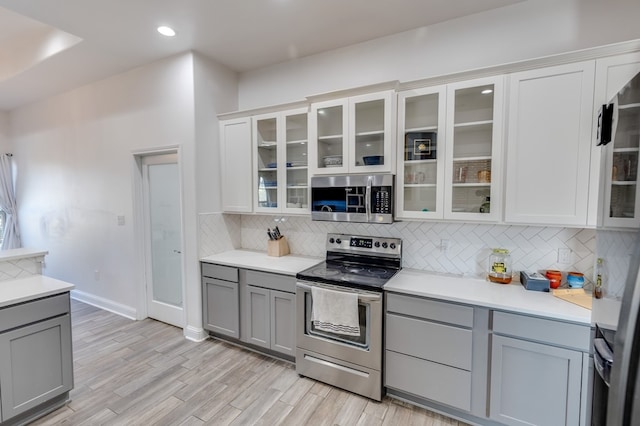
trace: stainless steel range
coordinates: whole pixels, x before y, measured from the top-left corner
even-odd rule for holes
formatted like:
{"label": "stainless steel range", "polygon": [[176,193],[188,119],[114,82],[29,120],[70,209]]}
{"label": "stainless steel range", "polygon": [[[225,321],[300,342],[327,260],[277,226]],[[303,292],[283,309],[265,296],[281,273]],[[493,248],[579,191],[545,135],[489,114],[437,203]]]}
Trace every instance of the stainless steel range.
{"label": "stainless steel range", "polygon": [[296,367],[297,373],[379,401],[382,396],[383,285],[401,269],[402,257],[402,239],[338,234],[327,234],[326,249],[326,261],[297,274],[296,308],[297,334]]}

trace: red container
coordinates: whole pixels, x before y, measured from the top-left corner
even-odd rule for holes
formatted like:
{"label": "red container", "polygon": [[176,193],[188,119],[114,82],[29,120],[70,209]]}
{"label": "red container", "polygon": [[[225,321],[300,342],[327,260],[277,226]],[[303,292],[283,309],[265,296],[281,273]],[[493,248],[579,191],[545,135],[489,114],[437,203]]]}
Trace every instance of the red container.
{"label": "red container", "polygon": [[558,288],[561,284],[562,279],[562,275],[560,271],[556,270],[547,270],[546,275],[550,282],[550,289],[554,289]]}

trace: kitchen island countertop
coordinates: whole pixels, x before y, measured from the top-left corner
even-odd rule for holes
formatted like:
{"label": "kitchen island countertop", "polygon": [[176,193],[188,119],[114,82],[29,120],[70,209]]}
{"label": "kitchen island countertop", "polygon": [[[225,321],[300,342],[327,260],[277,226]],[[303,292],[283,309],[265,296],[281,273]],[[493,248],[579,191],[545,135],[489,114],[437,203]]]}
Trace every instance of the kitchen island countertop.
{"label": "kitchen island countertop", "polygon": [[472,305],[482,306],[493,309],[537,316],[578,323],[585,325],[591,325],[591,311],[587,309],[555,297],[551,293],[526,290],[518,281],[507,285],[491,283],[485,280],[434,274],[419,270],[403,269],[390,280],[384,287],[385,291],[390,291]]}
{"label": "kitchen island countertop", "polygon": [[27,277],[14,279],[0,282],[0,308],[44,297],[67,292],[74,288],[73,284],[53,278],[41,275],[35,275]]}
{"label": "kitchen island countertop", "polygon": [[278,257],[268,256],[265,252],[237,249],[201,258],[200,262],[213,263],[228,266],[282,274],[295,276],[298,272],[302,271],[323,261],[325,259],[312,257],[293,255],[289,255]]}

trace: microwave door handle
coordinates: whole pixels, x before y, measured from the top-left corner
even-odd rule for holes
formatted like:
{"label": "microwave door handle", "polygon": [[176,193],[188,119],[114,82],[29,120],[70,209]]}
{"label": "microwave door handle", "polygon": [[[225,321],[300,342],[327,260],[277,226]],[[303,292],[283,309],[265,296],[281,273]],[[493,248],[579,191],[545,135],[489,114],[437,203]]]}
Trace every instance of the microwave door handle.
{"label": "microwave door handle", "polygon": [[371,222],[371,196],[372,178],[370,175],[367,179],[367,182],[365,196],[365,206],[367,217],[367,222]]}

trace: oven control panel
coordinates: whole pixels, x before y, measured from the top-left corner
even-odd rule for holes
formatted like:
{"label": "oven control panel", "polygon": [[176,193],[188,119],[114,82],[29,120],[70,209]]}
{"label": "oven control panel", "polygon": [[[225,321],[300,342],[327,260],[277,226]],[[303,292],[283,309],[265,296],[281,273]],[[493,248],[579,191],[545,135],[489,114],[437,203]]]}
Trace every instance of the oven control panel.
{"label": "oven control panel", "polygon": [[327,241],[326,245],[327,251],[335,251],[359,253],[369,253],[373,255],[382,255],[387,256],[400,257],[402,252],[401,248],[402,244],[402,240],[398,238],[363,236],[359,236],[347,234],[335,234],[331,233],[327,235]]}

